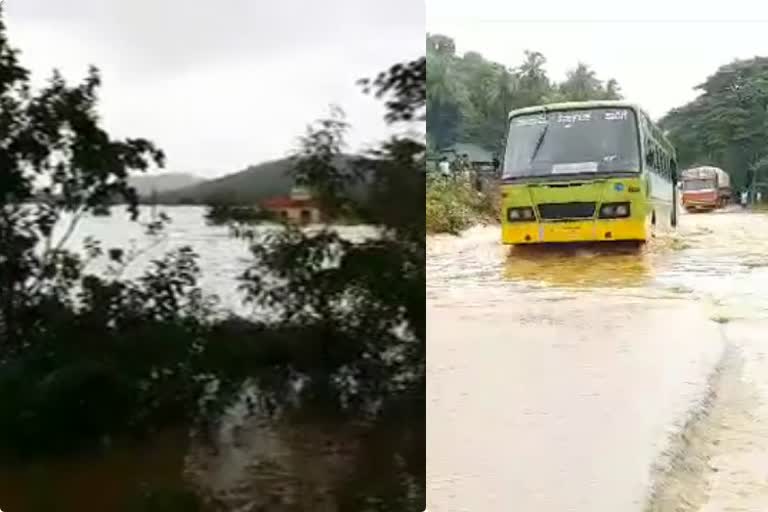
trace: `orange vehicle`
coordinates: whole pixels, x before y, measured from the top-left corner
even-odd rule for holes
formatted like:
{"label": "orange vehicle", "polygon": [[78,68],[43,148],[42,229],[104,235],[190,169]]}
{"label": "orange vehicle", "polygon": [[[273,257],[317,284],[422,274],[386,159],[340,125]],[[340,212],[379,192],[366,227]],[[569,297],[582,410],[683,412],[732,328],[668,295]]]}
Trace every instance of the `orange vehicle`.
{"label": "orange vehicle", "polygon": [[681,174],[682,201],[684,208],[688,211],[706,211],[724,207],[731,200],[730,176],[720,168],[708,166],[685,169]]}

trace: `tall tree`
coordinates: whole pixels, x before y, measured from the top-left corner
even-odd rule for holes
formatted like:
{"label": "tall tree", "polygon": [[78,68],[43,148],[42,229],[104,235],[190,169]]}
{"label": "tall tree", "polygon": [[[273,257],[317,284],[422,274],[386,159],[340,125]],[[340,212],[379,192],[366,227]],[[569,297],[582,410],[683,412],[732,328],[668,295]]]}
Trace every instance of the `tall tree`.
{"label": "tall tree", "polygon": [[469,51],[458,57],[454,40],[447,36],[434,34],[427,37],[427,135],[438,150],[457,142],[473,142],[495,152],[501,151],[506,130],[506,117],[512,109],[544,103],[567,100],[617,99],[621,97],[618,83],[613,79],[604,84],[588,66],[580,63],[560,85],[550,79],[546,71],[546,58],[539,52],[526,50],[522,64],[512,68],[487,60],[479,52]]}
{"label": "tall tree", "polygon": [[[66,239],[82,215],[98,209],[118,195],[126,200],[134,217],[137,213],[137,197],[127,180],[131,171],[145,171],[154,164],[163,165],[163,153],[147,140],[138,138],[121,140],[112,138],[102,127],[96,112],[97,92],[100,85],[100,73],[93,67],[81,85],[70,86],[58,72],[54,72],[47,85],[37,92],[32,91],[28,71],[19,65],[17,52],[9,46],[4,25],[0,18],[0,319],[5,325],[4,336],[0,337],[6,357],[22,343],[22,327],[18,319],[38,307],[47,297],[45,292],[53,293],[71,287],[78,263],[76,256],[65,250]],[[55,240],[53,227],[65,216],[69,216],[69,225],[62,237]],[[61,272],[67,266],[71,271]]]}
{"label": "tall tree", "polygon": [[584,101],[599,96],[602,92],[602,82],[596,78],[596,73],[585,64],[580,62],[575,69],[568,71],[564,82],[560,84],[560,90],[567,99],[573,101]]}
{"label": "tall tree", "polygon": [[434,35],[427,34],[427,50],[435,53],[438,55],[446,57],[451,57],[455,56],[456,47],[455,46],[455,41],[451,38],[447,36],[438,34]]}
{"label": "tall tree", "polygon": [[544,68],[547,59],[540,52],[525,50],[525,62],[518,69],[518,87],[517,102],[519,107],[533,105],[537,104],[552,91],[552,84]]}
{"label": "tall tree", "polygon": [[443,147],[450,144],[460,136],[462,121],[462,108],[461,104],[465,96],[462,86],[461,81],[457,79],[453,64],[455,48],[452,41],[444,36],[429,36],[427,48],[426,94],[429,107],[427,111],[427,130],[437,147]]}
{"label": "tall tree", "polygon": [[768,155],[768,58],[758,57],[752,59],[735,61],[720,68],[703,83],[695,88],[702,93],[696,99],[681,107],[670,111],[661,121],[662,127],[667,130],[672,141],[678,149],[680,164],[686,166],[701,164],[712,164],[721,167],[732,175],[737,186],[748,185],[751,171],[761,166],[761,160]]}

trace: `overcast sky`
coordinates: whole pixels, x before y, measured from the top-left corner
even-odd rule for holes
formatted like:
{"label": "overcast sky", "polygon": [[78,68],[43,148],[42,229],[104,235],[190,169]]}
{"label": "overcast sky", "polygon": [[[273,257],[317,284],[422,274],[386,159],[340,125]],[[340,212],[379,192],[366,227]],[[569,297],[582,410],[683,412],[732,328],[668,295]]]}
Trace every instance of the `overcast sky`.
{"label": "overcast sky", "polygon": [[391,133],[382,120],[381,103],[362,94],[354,82],[361,77],[372,76],[394,63],[424,55],[425,4],[418,0],[390,0],[386,2],[367,0],[229,0],[218,2],[191,0],[3,0],[7,26],[12,45],[22,50],[22,63],[33,71],[35,80],[40,84],[56,66],[71,80],[81,80],[91,63],[100,68],[103,76],[101,111],[107,128],[117,136],[139,136],[151,138],[167,152],[168,170],[195,173],[205,177],[222,175],[265,160],[286,156],[309,121],[327,114],[330,102],[343,106],[353,127],[349,140],[353,148],[379,140]]}
{"label": "overcast sky", "polygon": [[427,31],[451,36],[456,40],[458,52],[478,51],[487,58],[511,66],[522,63],[525,49],[540,51],[547,59],[547,70],[551,79],[564,80],[566,71],[582,61],[590,65],[602,79],[617,78],[626,98],[642,105],[652,117],[658,118],[670,109],[694,99],[697,94],[693,89],[721,66],[736,58],[750,58],[757,55],[768,56],[768,5],[764,2],[734,1],[706,3],[687,0],[644,0],[640,2],[596,0],[534,2],[498,0],[427,0]]}

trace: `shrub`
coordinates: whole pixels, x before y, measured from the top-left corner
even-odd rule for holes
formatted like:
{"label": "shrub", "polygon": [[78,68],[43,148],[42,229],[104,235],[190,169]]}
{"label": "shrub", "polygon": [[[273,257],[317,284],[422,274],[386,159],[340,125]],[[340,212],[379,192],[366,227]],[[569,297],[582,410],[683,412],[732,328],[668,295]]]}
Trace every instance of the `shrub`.
{"label": "shrub", "polygon": [[459,181],[440,178],[434,178],[427,182],[426,197],[426,219],[427,233],[446,233],[457,234],[478,222],[485,222],[498,218],[498,209],[495,189],[486,193],[479,192]]}

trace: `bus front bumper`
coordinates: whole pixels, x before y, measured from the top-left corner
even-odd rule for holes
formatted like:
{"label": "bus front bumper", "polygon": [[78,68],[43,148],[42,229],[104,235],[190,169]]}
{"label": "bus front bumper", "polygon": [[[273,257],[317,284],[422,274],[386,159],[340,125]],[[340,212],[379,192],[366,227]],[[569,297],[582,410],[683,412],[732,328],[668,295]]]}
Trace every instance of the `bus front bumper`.
{"label": "bus front bumper", "polygon": [[611,219],[609,220],[595,220],[560,222],[503,223],[502,228],[502,243],[507,244],[523,244],[587,242],[627,240],[646,241],[648,234],[648,229],[645,221],[641,219]]}

